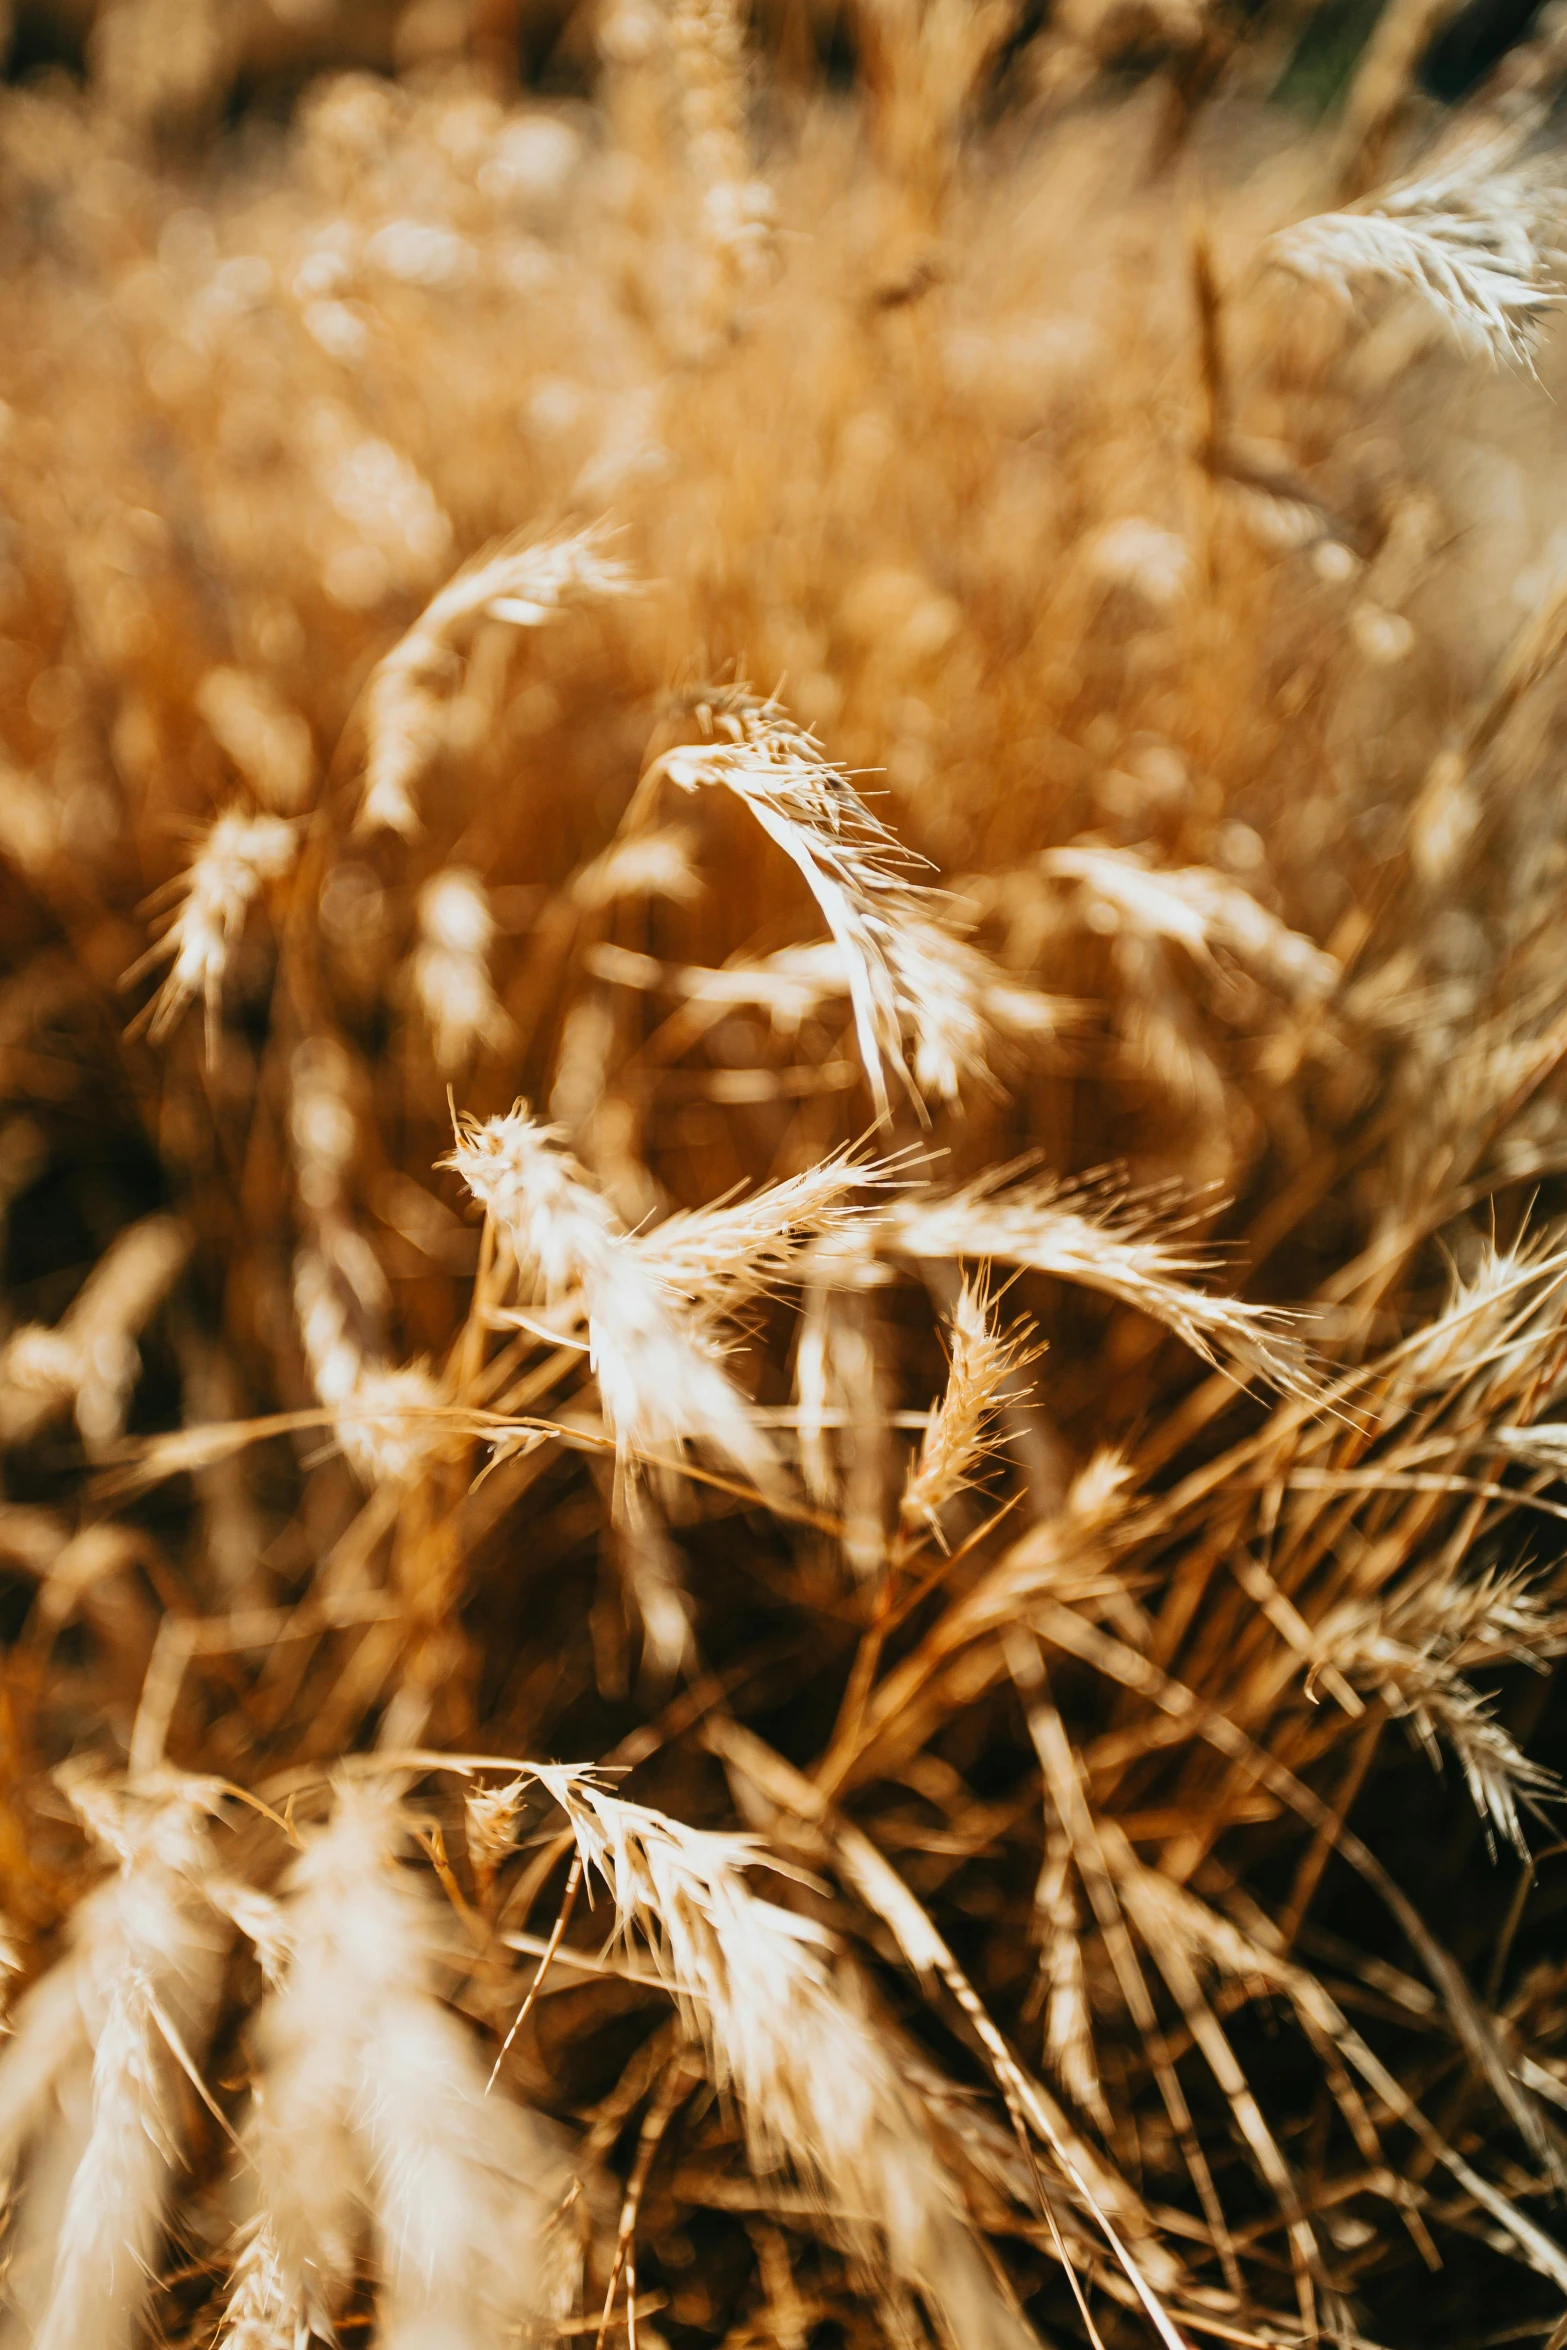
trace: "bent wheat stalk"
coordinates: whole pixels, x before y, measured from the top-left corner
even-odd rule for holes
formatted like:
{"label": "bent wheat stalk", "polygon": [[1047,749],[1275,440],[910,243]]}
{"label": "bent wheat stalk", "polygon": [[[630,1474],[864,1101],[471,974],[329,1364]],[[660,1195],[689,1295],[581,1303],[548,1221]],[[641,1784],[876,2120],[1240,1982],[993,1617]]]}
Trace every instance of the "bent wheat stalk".
{"label": "bent wheat stalk", "polygon": [[532,1774],[566,1811],[583,1862],[613,1890],[618,1931],[644,1943],[724,2084],[732,2086],[740,2104],[751,2162],[764,2174],[787,2167],[810,2189],[831,2229],[843,2237],[869,2272],[904,2291],[917,2291],[940,2314],[949,2341],[1026,2350],[1034,2335],[997,2287],[929,2142],[929,2121],[891,2062],[850,1976],[835,1966],[832,1938],[805,1918],[751,1892],[747,1869],[782,1866],[752,1837],[706,1833],[609,1794],[587,1776],[538,1765]]}
{"label": "bent wheat stalk", "polygon": [[366,760],[364,789],[356,823],[361,834],[387,830],[412,840],[421,829],[414,788],[441,743],[442,692],[457,672],[459,643],[484,618],[525,629],[543,626],[577,606],[611,599],[630,593],[632,582],[628,569],[608,551],[605,527],[596,525],[574,534],[531,542],[513,539],[481,553],[438,592],[410,630],[378,666],[367,689],[365,707]]}
{"label": "bent wheat stalk", "polygon": [[1565,196],[1537,167],[1508,168],[1510,143],[1478,141],[1469,150],[1346,211],[1316,216],[1272,237],[1263,256],[1301,278],[1323,285],[1347,304],[1367,282],[1389,284],[1412,292],[1425,302],[1460,347],[1469,355],[1530,365],[1543,317],[1562,298],[1555,281],[1562,259],[1554,238]]}
{"label": "bent wheat stalk", "polygon": [[586,1323],[590,1361],[622,1471],[630,1472],[639,1456],[667,1455],[694,1441],[705,1443],[764,1488],[778,1489],[772,1447],[752,1419],[745,1399],[717,1361],[705,1330],[657,1278],[647,1260],[562,1145],[558,1130],[538,1126],[520,1104],[504,1117],[461,1124],[454,1149],[446,1160],[484,1210],[526,1299],[551,1309],[574,1308]]}

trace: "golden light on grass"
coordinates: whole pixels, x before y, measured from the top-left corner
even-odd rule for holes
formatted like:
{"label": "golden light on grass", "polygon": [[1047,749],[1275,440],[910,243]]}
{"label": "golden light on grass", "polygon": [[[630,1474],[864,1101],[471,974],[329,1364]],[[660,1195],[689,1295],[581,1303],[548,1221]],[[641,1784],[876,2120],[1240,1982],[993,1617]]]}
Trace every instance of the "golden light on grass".
{"label": "golden light on grass", "polygon": [[244,11],[119,0],[96,11],[80,80],[27,70],[0,91],[0,1937],[11,2029],[0,2051],[0,2346],[604,2350],[1027,2350],[1030,2343],[1414,2346],[1559,2340],[1567,2289],[1567,1983],[1556,1926],[1567,1609],[1567,815],[1560,784],[1566,560],[1554,26],[1447,112],[1414,79],[1438,11],[1395,0],[1331,124],[1290,111],[1322,14],[870,1],[833,25],[705,0],[626,0],[562,29],[544,89],[509,76],[523,14],[492,5]]}

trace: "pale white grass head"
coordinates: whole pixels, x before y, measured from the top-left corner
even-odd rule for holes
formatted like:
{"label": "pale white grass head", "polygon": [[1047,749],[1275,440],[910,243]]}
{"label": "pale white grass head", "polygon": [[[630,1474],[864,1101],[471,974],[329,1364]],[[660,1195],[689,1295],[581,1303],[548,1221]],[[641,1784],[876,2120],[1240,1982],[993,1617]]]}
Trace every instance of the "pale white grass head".
{"label": "pale white grass head", "polygon": [[1119,924],[1179,946],[1198,962],[1211,963],[1219,952],[1227,954],[1289,999],[1315,1004],[1334,994],[1342,976],[1337,960],[1307,937],[1293,930],[1232,878],[1206,867],[1158,869],[1137,851],[1076,844],[1044,852],[1037,863],[1044,874],[1076,884],[1096,925],[1113,929]]}
{"label": "pale white grass head", "polygon": [[204,2053],[228,1939],[226,1923],[204,1896],[211,1858],[205,1825],[216,1802],[211,1783],[177,1777],[124,1792],[80,1769],[62,1774],[61,1785],[96,1841],[115,1856],[117,1867],[76,1907],[66,1952],[21,2001],[0,2066],[0,2169],[11,2172],[23,2150],[31,2150],[16,2242],[11,2291],[34,2340],[53,2350],[75,2350],[85,2342],[129,2350],[148,2297],[168,2199],[182,2158],[189,2082]]}
{"label": "pale white grass head", "polygon": [[1452,1575],[1417,1579],[1387,1600],[1348,1602],[1319,1628],[1320,1653],[1352,1686],[1377,1693],[1395,1717],[1404,1720],[1438,1768],[1444,1746],[1452,1753],[1489,1838],[1494,1832],[1526,1857],[1528,1848],[1519,1811],[1521,1801],[1556,1801],[1562,1790],[1554,1773],[1525,1755],[1464,1670],[1522,1660],[1543,1670],[1543,1659],[1563,1649],[1567,1627],[1561,1608],[1516,1575],[1492,1574],[1465,1585]]}
{"label": "pale white grass head", "polygon": [[384,1292],[376,1288],[367,1302],[344,1272],[345,1243],[359,1243],[346,1251],[350,1274],[369,1250],[359,1234],[338,1231],[331,1259],[319,1248],[301,1249],[294,1263],[294,1304],[302,1349],[315,1393],[332,1414],[332,1425],[343,1452],[365,1485],[410,1485],[452,1450],[453,1433],[446,1395],[426,1365],[387,1363],[369,1336],[372,1309],[382,1304]]}
{"label": "pale white grass head", "polygon": [[1531,365],[1543,318],[1561,300],[1557,282],[1562,258],[1558,237],[1565,196],[1541,165],[1513,166],[1514,140],[1481,137],[1447,159],[1346,211],[1317,216],[1273,236],[1264,249],[1266,259],[1302,278],[1321,285],[1348,304],[1369,284],[1389,285],[1412,292],[1426,304],[1462,350],[1473,356]]}
{"label": "pale white grass head", "polygon": [[[899,995],[902,1020],[913,1042],[913,1082],[920,1095],[939,1102],[957,1102],[966,1081],[995,1086],[988,1059],[992,1033],[992,1005],[1001,998],[1000,976],[986,957],[966,941],[912,906],[893,922],[887,941],[887,957]],[[1027,992],[1016,986],[1006,989],[1007,1004],[1020,1006]]]}
{"label": "pale white grass head", "polygon": [[552,1304],[571,1294],[582,1282],[584,1266],[604,1257],[620,1234],[614,1211],[591,1186],[583,1169],[565,1148],[561,1130],[536,1122],[520,1100],[508,1114],[483,1120],[460,1120],[451,1153],[439,1163],[452,1168],[488,1218],[521,1277]]}
{"label": "pale white grass head", "polygon": [[832,1153],[798,1173],[705,1208],[677,1212],[633,1237],[642,1264],[691,1310],[709,1321],[735,1316],[754,1300],[798,1280],[819,1244],[849,1234],[875,1210],[864,1199],[896,1179],[896,1161],[866,1161],[847,1149]]}
{"label": "pale white grass head", "polygon": [[658,1812],[631,1804],[566,1768],[538,1766],[538,1780],[567,1812],[584,1863],[613,1889],[618,1930],[646,1947],[707,2052],[718,2082],[732,2089],[740,2108],[751,2163],[763,2174],[787,2168],[819,2199],[825,2218],[871,2275],[900,2292],[923,2295],[951,2342],[1024,2350],[1034,2340],[978,2254],[959,2196],[934,2152],[928,2116],[897,2068],[851,1976],[837,1966],[833,1938],[811,1920],[753,1893],[745,1872],[782,1866],[752,1836],[695,1830]]}
{"label": "pale white grass head", "polygon": [[167,961],[171,965],[148,1014],[149,1034],[160,1040],[170,1034],[188,1006],[199,999],[203,1005],[208,1058],[216,1052],[224,980],[243,931],[248,912],[267,884],[283,877],[295,862],[298,836],[294,824],[275,814],[254,814],[237,805],[216,819],[202,840],[192,864],[178,885],[183,898],[163,937],[126,975],[131,979],[153,964]]}
{"label": "pale white grass head", "polygon": [[177,2106],[155,1991],[149,1977],[133,1964],[110,1983],[95,2037],[92,2060],[90,2135],[71,2182],[59,2230],[48,2300],[33,2338],[38,2350],[72,2350],[89,2341],[111,2350],[132,2340],[158,2242],[164,2200],[179,2157]]}
{"label": "pale white grass head", "polygon": [[301,2302],[291,2284],[269,2218],[262,2212],[243,2226],[232,2262],[223,2315],[214,2350],[301,2350],[308,2337],[308,2325]]}
{"label": "pale white grass head", "polygon": [[1526,1229],[1511,1245],[1499,1245],[1494,1234],[1472,1235],[1463,1269],[1451,1258],[1448,1296],[1442,1308],[1398,1357],[1393,1376],[1398,1387],[1424,1394],[1454,1389],[1473,1382],[1479,1389],[1513,1379],[1521,1366],[1550,1346],[1562,1318],[1567,1287],[1567,1252],[1556,1227]]}
{"label": "pale white grass head", "polygon": [[343,1452],[366,1485],[411,1486],[443,1458],[451,1457],[455,1440],[448,1402],[427,1366],[417,1364],[365,1366],[340,1403],[333,1427]]}
{"label": "pale white grass head", "polygon": [[460,672],[460,650],[471,633],[485,619],[521,629],[542,627],[573,609],[625,596],[634,585],[629,568],[610,551],[609,535],[601,523],[586,529],[529,543],[513,539],[481,552],[441,588],[409,631],[377,667],[367,689],[365,704],[366,760],[364,790],[356,825],[361,833],[389,830],[411,840],[421,830],[415,788],[443,741],[446,697]]}
{"label": "pale white grass head", "polygon": [[361,1146],[356,1101],[362,1073],[343,1044],[334,1036],[319,1034],[307,1037],[290,1055],[287,1133],[301,1201],[314,1217],[322,1217],[343,1203],[349,1173]]}
{"label": "pale white grass head", "polygon": [[1049,1175],[1009,1183],[1003,1170],[953,1192],[922,1194],[894,1204],[883,1214],[884,1247],[912,1258],[931,1257],[1032,1269],[1100,1291],[1160,1322],[1211,1365],[1225,1362],[1295,1393],[1312,1391],[1305,1364],[1282,1314],[1197,1287],[1191,1277],[1207,1269],[1208,1255],[1183,1239],[1183,1217],[1165,1197],[1132,1195],[1111,1178],[1089,1178],[1070,1186]]}
{"label": "pale white grass head", "polygon": [[476,1785],[464,1793],[464,1815],[469,1858],[481,1883],[490,1883],[514,1848],[525,1785],[520,1777],[495,1785]]}
{"label": "pale white grass head", "polygon": [[779,704],[736,689],[713,693],[694,707],[710,739],[666,752],[652,770],[688,792],[717,786],[731,791],[802,874],[841,954],[865,1075],[880,1115],[888,1114],[887,1072],[912,1085],[904,1057],[905,1030],[933,1091],[949,1090],[983,1068],[982,1042],[969,987],[951,988],[957,965],[935,913],[933,893],[915,885],[913,859],[865,804],[846,773],[827,759],[813,736],[788,717]]}
{"label": "pale white grass head", "polygon": [[553,1307],[572,1302],[586,1324],[590,1357],[605,1420],[624,1470],[640,1459],[668,1461],[693,1440],[713,1449],[759,1483],[774,1488],[778,1478],[771,1447],[751,1416],[746,1400],[716,1359],[707,1332],[644,1262],[632,1238],[551,1129],[539,1126],[520,1105],[504,1117],[461,1124],[449,1159],[491,1222],[526,1299]]}
{"label": "pale white grass head", "polygon": [[1017,1395],[1020,1372],[1043,1350],[1034,1345],[1028,1324],[1004,1332],[986,1281],[964,1279],[948,1323],[949,1369],[947,1385],[932,1413],[904,1487],[899,1511],[906,1528],[924,1527],[939,1535],[943,1513],[960,1494],[969,1489],[994,1454],[998,1419],[1008,1397]]}
{"label": "pale white grass head", "polygon": [[[474,2350],[503,2350],[523,2327],[556,2316],[565,2269],[551,2223],[570,2177],[555,2135],[503,2095],[486,2096],[486,2075],[470,2033],[438,1996],[448,1959],[449,1928],[427,1887],[397,1862],[406,1837],[399,1792],[385,1783],[342,1781],[327,1826],[311,1835],[290,1876],[287,1918],[292,1961],[259,2018],[260,2074],[250,2140],[258,2188],[258,2224],[267,2232],[267,2307],[303,2311],[317,2331],[329,2330],[333,2309],[360,2256],[369,2254],[379,2283],[378,2331],[386,2342],[460,2340]],[[239,2262],[254,2259],[254,2233],[240,2239]]]}

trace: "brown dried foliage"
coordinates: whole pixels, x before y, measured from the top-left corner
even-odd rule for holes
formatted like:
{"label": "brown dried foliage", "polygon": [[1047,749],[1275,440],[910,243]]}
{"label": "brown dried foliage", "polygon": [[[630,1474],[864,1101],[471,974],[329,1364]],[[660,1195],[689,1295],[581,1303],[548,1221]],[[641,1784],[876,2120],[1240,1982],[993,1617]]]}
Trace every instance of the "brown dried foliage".
{"label": "brown dried foliage", "polygon": [[[628,0],[573,28],[586,95],[519,95],[504,9],[365,13],[362,62],[213,134],[262,37],[244,11],[126,0],[97,12],[85,89],[49,77],[0,91],[0,1209],[4,1225],[0,1894],[21,1989],[0,2066],[6,2344],[384,2342],[904,2343],[1414,2341],[1562,2340],[1567,2009],[1556,1946],[1567,1447],[1562,430],[1549,328],[1560,195],[1536,107],[1554,49],[1438,126],[1411,96],[1415,17],[1387,23],[1334,136],[1262,99],[1280,28],[1151,11],[1139,83],[1106,12],[1061,10],[1030,40],[992,0],[878,0],[858,13],[852,87],[812,80],[799,23],[754,49],[728,0]],[[277,8],[278,39],[300,73],[324,61],[318,11]]]}

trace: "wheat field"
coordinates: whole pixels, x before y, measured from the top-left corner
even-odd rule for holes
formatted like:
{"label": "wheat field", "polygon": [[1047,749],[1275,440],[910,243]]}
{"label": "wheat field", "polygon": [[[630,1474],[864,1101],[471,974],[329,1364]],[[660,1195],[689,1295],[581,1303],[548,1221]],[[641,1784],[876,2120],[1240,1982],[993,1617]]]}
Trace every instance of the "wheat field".
{"label": "wheat field", "polygon": [[0,1919],[0,2350],[305,2350],[310,2341],[398,2350],[1108,2350],[1567,2343],[1567,2019],[1558,1661],[1567,1651],[1567,381],[1551,326],[1567,261],[1566,34],[1552,12],[1448,104],[1421,77],[1442,8],[1395,0],[1370,20],[1216,0],[851,0],[848,9],[620,0],[543,17],[487,0],[114,0],[18,10],[0,120]]}

